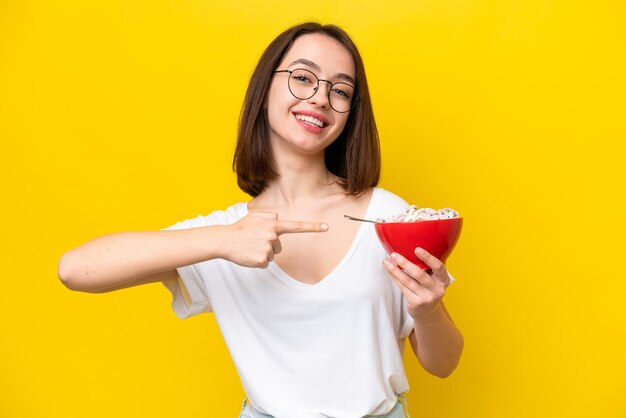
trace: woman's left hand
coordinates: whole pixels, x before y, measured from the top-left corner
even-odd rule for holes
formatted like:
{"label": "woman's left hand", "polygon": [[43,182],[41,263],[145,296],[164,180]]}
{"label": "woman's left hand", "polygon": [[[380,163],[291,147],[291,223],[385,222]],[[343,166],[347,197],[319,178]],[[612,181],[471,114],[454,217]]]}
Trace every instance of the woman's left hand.
{"label": "woman's left hand", "polygon": [[427,318],[441,308],[441,300],[450,281],[445,265],[438,259],[426,251],[420,248],[416,248],[415,255],[431,268],[431,275],[399,254],[393,252],[390,257],[384,260],[384,265],[406,298],[408,312],[416,321]]}

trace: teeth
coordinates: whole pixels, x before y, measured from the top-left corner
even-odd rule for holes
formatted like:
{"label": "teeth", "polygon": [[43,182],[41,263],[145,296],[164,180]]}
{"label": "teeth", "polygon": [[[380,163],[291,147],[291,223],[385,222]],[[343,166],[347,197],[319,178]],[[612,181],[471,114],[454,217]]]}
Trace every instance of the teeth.
{"label": "teeth", "polygon": [[311,116],[306,115],[296,114],[295,116],[297,120],[298,119],[321,128],[325,125],[323,122]]}

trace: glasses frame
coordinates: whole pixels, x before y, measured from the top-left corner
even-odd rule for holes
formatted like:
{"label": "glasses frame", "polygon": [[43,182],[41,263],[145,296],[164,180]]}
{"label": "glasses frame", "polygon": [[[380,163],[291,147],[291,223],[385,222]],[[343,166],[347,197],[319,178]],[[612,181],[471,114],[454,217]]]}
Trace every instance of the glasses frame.
{"label": "glasses frame", "polygon": [[[291,76],[292,73],[296,71],[305,71],[313,75],[317,81],[317,85],[310,96],[303,98],[296,96],[291,89],[290,80],[290,76],[287,80],[289,92],[296,98],[300,100],[307,100],[314,96],[317,92],[319,88],[319,83],[322,81],[331,84],[327,92],[328,101],[330,106],[335,112],[340,113],[346,113],[351,111],[355,107],[359,100],[358,94],[355,86],[353,86],[346,82],[338,82],[334,83],[329,80],[324,79],[320,79],[316,74],[311,71],[307,69],[301,68],[297,68],[293,70],[275,70],[272,72],[273,74],[282,73],[287,73]],[[344,111],[339,111],[333,107],[332,102],[330,97],[330,93],[333,87],[338,84],[344,84],[348,85],[353,88],[355,92],[355,96],[353,97],[352,102],[349,109]]]}

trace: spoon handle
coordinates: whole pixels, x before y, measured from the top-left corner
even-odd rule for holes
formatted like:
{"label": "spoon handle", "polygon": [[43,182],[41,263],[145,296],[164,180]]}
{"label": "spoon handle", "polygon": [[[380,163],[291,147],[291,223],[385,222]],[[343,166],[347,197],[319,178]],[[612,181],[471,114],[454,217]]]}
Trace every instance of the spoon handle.
{"label": "spoon handle", "polygon": [[350,220],[364,222],[377,223],[376,221],[365,219],[358,218],[354,217],[344,214],[344,217]]}

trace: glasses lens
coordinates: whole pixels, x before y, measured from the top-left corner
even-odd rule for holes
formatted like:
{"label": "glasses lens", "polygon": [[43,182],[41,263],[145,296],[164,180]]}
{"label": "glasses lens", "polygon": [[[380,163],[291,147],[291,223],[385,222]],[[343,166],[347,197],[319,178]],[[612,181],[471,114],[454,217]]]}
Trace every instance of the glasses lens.
{"label": "glasses lens", "polygon": [[329,98],[331,107],[338,112],[346,112],[350,110],[354,101],[354,88],[350,85],[346,83],[339,82],[332,85],[329,94]]}
{"label": "glasses lens", "polygon": [[289,81],[289,88],[291,92],[296,98],[304,100],[312,97],[315,93],[318,83],[318,78],[310,71],[302,69],[297,69],[290,74]]}

